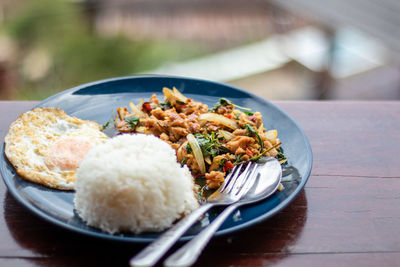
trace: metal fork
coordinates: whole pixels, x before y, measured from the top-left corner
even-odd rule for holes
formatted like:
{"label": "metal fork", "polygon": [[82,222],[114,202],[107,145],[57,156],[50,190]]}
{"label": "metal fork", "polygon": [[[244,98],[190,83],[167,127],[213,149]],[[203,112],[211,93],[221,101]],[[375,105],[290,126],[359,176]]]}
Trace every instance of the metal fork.
{"label": "metal fork", "polygon": [[169,267],[187,267],[194,264],[207,244],[216,232],[231,213],[241,206],[251,204],[265,199],[276,191],[280,183],[282,175],[282,170],[280,162],[274,158],[266,157],[263,165],[257,165],[257,170],[254,176],[253,176],[248,179],[256,179],[256,183],[253,183],[252,188],[238,201],[230,205],[226,208],[206,227],[192,239],[171,255],[164,261],[164,266]]}
{"label": "metal fork", "polygon": [[242,173],[240,172],[243,165],[236,165],[225,179],[223,184],[207,199],[207,202],[182,219],[174,226],[145,248],[130,260],[130,266],[134,267],[145,266],[153,266],[176,242],[198,219],[202,215],[212,207],[222,205],[229,205],[239,201],[242,196],[250,189],[254,182],[254,173],[256,169],[256,164],[252,162],[249,162]]}

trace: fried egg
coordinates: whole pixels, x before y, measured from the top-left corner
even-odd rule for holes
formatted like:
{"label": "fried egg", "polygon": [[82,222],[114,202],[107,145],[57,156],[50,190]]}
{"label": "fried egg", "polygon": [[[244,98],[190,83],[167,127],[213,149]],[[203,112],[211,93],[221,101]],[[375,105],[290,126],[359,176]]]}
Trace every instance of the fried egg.
{"label": "fried egg", "polygon": [[56,108],[39,107],[25,113],[20,116],[12,123],[8,132],[5,138],[5,152],[6,156],[15,169],[18,175],[24,179],[36,183],[52,188],[67,190],[73,190],[74,188],[76,171],[87,152],[92,148],[104,142],[109,138],[102,131],[102,126],[94,121],[82,120],[75,117],[68,116],[63,110]]}

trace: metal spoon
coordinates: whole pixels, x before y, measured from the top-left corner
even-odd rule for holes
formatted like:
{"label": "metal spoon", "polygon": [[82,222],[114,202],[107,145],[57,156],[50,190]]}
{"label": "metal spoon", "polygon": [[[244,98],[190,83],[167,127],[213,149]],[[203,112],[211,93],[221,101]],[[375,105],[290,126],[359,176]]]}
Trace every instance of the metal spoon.
{"label": "metal spoon", "polygon": [[257,168],[255,175],[257,175],[256,181],[250,191],[239,201],[229,206],[208,226],[203,230],[194,238],[169,257],[168,257],[164,263],[165,266],[190,266],[194,264],[202,251],[214,234],[231,213],[239,207],[245,205],[257,202],[266,198],[276,191],[280,183],[282,175],[282,169],[280,164],[275,158],[266,158],[266,162]]}

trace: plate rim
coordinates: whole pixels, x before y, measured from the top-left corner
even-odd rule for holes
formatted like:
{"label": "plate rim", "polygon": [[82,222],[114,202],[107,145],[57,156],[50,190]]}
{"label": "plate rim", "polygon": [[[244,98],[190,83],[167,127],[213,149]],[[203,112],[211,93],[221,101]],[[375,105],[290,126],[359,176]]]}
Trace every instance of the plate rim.
{"label": "plate rim", "polygon": [[[206,83],[211,83],[216,85],[233,89],[248,95],[252,98],[267,103],[279,111],[295,125],[299,131],[304,141],[307,149],[306,153],[309,158],[307,170],[296,189],[285,199],[266,213],[241,224],[215,232],[215,236],[221,236],[240,231],[266,220],[285,208],[293,201],[304,187],[310,176],[313,163],[313,155],[311,146],[307,136],[300,126],[289,114],[273,103],[253,93],[229,84],[197,78],[166,75],[142,74],[144,75],[138,75],[124,76],[98,80],[79,85],[62,91],[47,98],[34,105],[31,109],[44,106],[52,100],[62,95],[91,86],[104,83],[121,80],[126,80],[146,78],[147,79],[156,78],[177,79],[195,81]],[[102,232],[95,232],[74,226],[54,218],[25,200],[17,191],[15,187],[8,183],[7,179],[3,175],[4,171],[3,168],[4,162],[0,166],[1,177],[8,190],[16,200],[32,213],[45,220],[70,231],[89,236],[112,241],[131,243],[149,243],[156,239],[152,237],[127,236],[119,235],[112,235]],[[4,139],[1,146],[3,161],[7,162],[6,164],[10,164],[4,152],[5,144]],[[181,237],[178,241],[186,241],[192,239],[195,235],[187,235]]]}

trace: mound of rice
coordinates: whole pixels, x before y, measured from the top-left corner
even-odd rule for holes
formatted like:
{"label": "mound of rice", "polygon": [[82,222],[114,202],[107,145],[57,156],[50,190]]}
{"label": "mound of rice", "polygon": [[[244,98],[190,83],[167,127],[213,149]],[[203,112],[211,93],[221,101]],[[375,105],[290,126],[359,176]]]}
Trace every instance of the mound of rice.
{"label": "mound of rice", "polygon": [[79,216],[89,225],[100,229],[111,234],[122,231],[128,231],[136,233],[151,231],[161,231],[171,226],[174,221],[199,206],[193,191],[194,186],[192,177],[187,167],[182,167],[177,163],[175,152],[167,143],[153,136],[137,134],[117,136],[106,143],[93,148],[85,157],[78,170],[75,188],[76,192],[74,200],[75,208]]}

